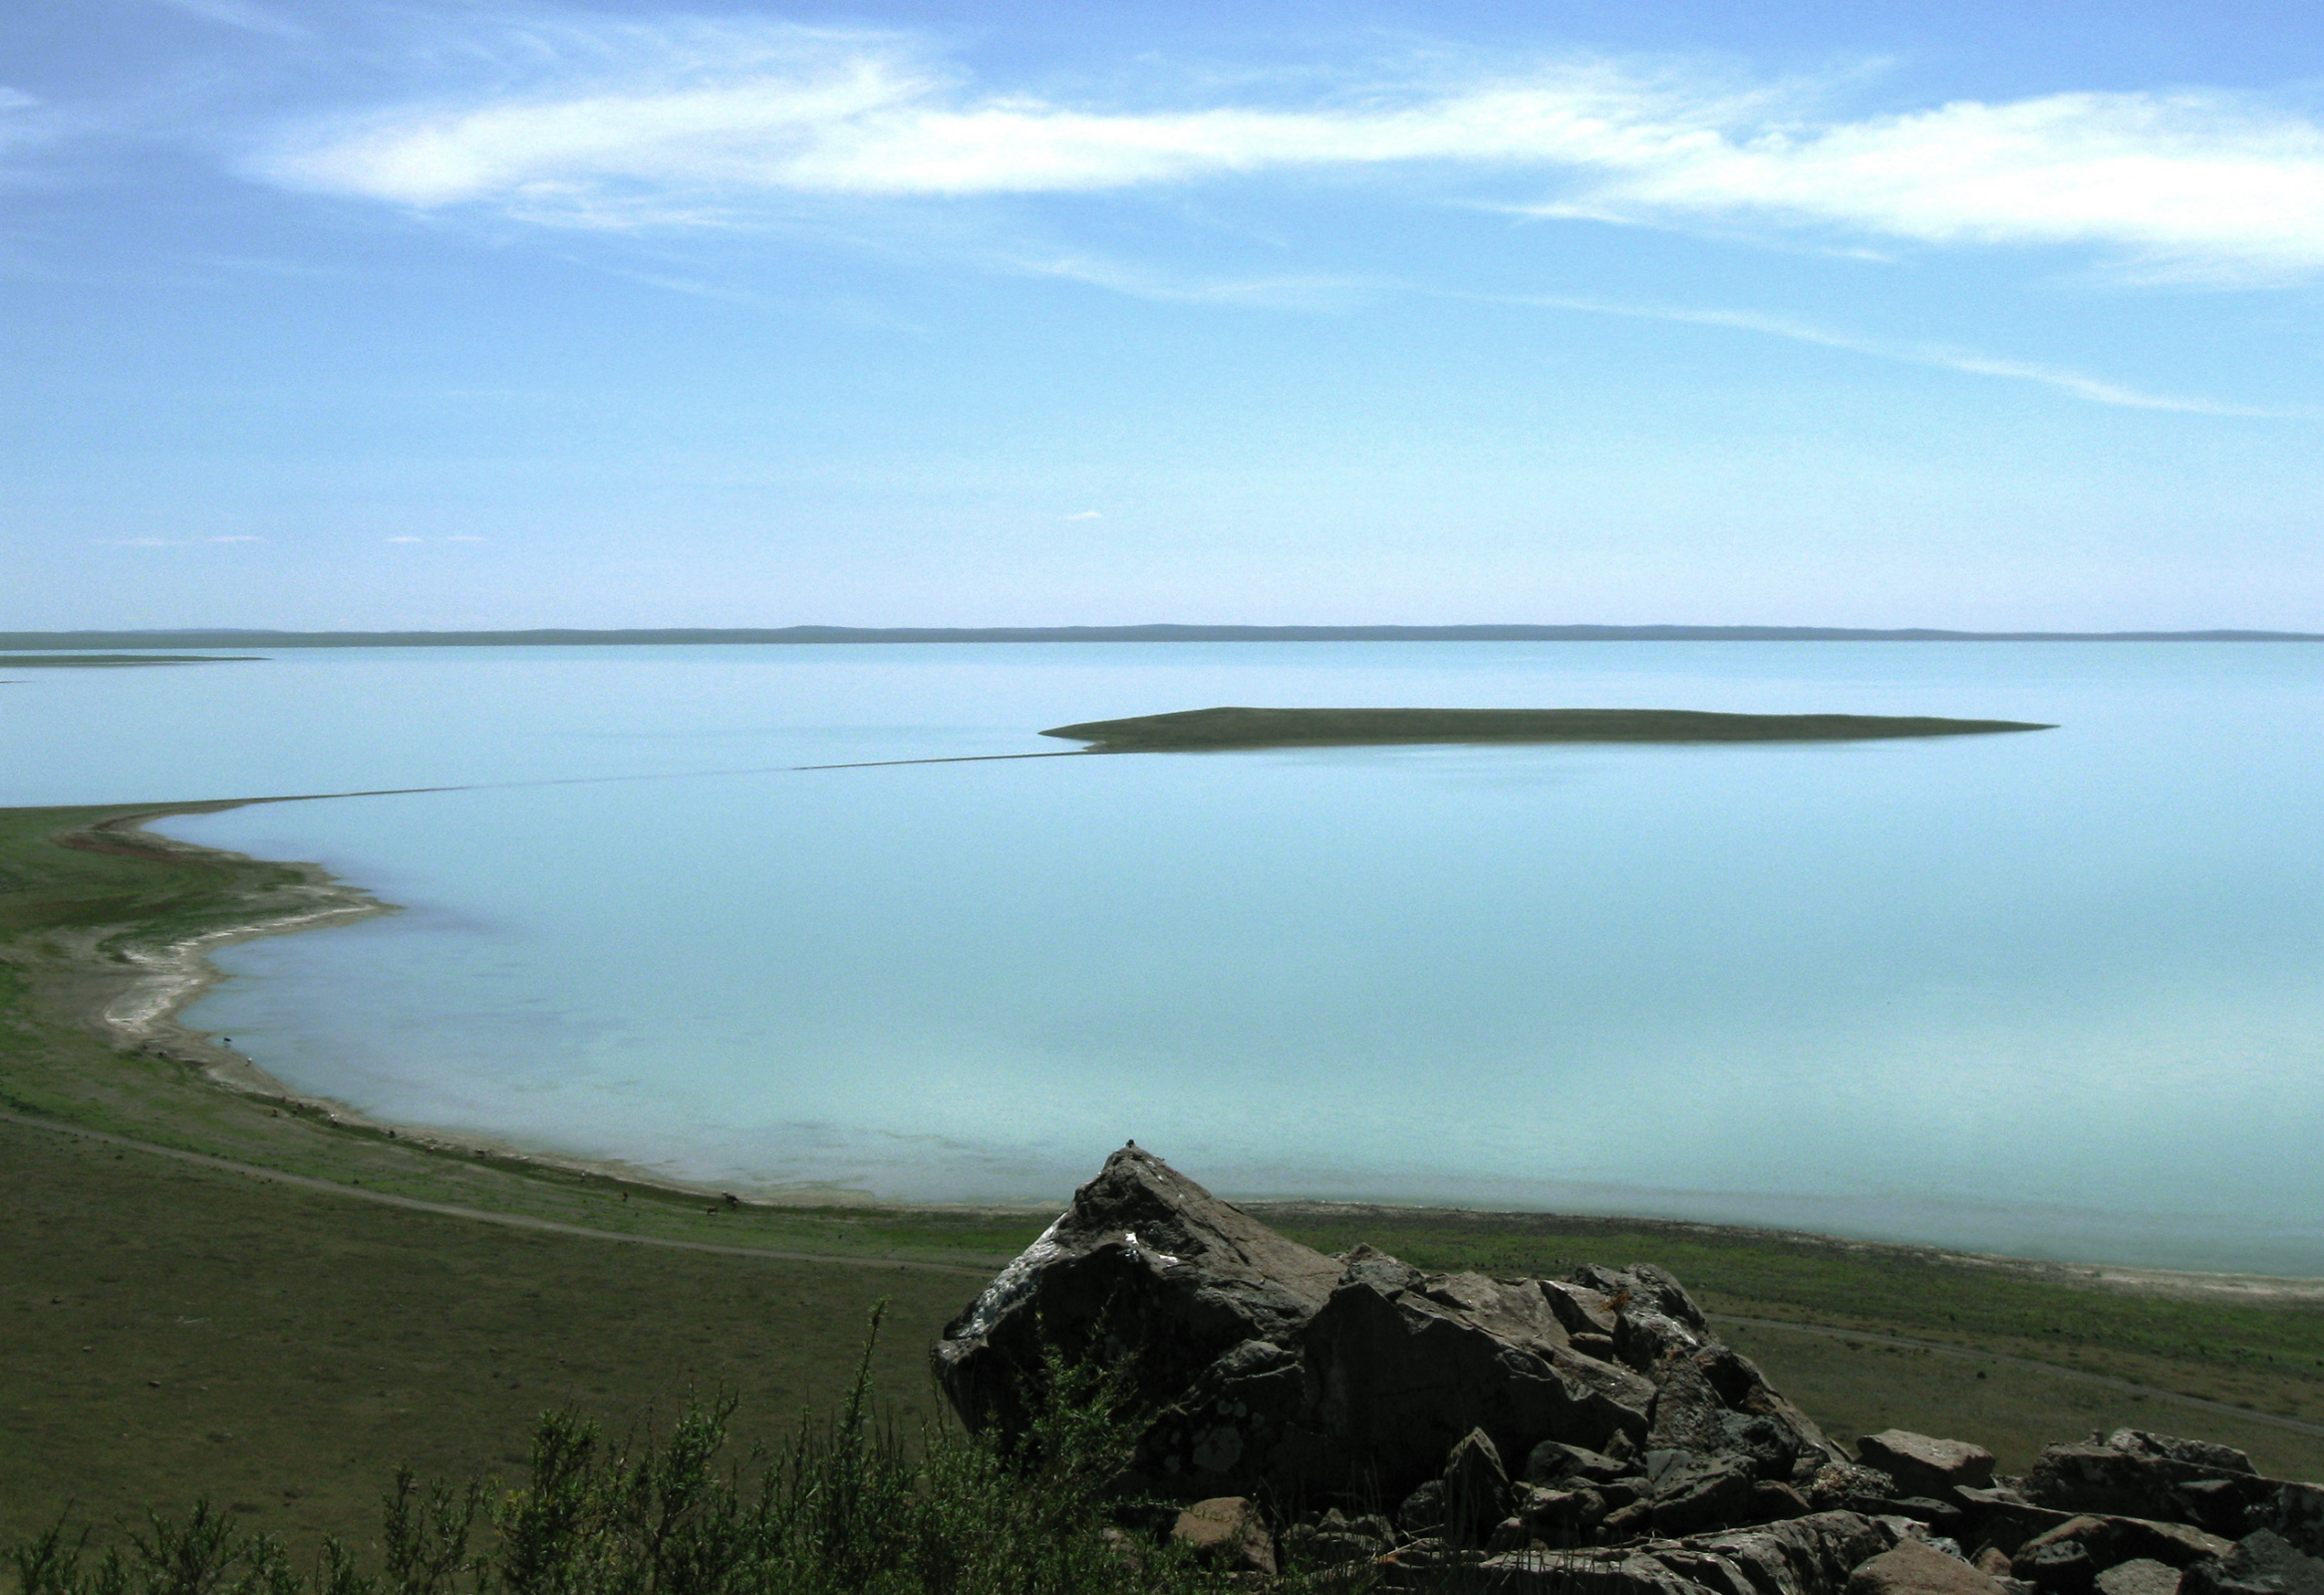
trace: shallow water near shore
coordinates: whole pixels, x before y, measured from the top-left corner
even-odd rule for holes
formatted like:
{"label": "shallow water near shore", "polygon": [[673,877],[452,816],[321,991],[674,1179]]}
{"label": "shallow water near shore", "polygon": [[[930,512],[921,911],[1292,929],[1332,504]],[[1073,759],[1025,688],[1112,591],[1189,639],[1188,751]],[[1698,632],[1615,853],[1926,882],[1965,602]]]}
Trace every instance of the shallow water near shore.
{"label": "shallow water near shore", "polygon": [[[748,1190],[843,1189],[890,1200],[1056,1200],[1130,1135],[1224,1192],[1643,1213],[2161,1267],[2324,1274],[2324,646],[2186,644],[1131,644],[278,651],[267,664],[38,674],[0,699],[7,802],[113,801],[476,784],[473,790],[242,809],[157,827],[214,846],[321,861],[406,910],[342,929],[238,945],[217,960],[233,976],[189,1015],[288,1084],[379,1116]],[[1220,704],[1605,707],[1982,717],[2060,722],[2041,734],[1827,746],[1367,748],[1096,757],[799,772],[792,765],[1051,751],[1040,726]]]}

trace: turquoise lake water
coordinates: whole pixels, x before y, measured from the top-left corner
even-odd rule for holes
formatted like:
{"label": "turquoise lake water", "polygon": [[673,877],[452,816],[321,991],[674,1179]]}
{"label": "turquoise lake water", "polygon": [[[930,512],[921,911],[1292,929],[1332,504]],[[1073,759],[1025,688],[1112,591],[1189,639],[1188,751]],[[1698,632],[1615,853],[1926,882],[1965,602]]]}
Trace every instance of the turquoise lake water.
{"label": "turquoise lake water", "polygon": [[[17,803],[203,798],[474,783],[476,790],[263,807],[165,822],[170,834],[259,854],[320,860],[405,910],[351,927],[244,944],[219,956],[232,977],[190,1015],[290,1085],[379,1116],[754,1190],[826,1187],[906,1200],[1057,1200],[1129,1136],[1226,1193],[1432,1201],[1699,1217],[2087,1260],[2324,1275],[2324,647],[2270,644],[1159,644],[281,651],[264,664],[31,673],[0,689],[0,797]],[[2060,722],[2043,734],[1830,747],[1380,749],[1077,758],[793,773],[791,765],[1041,751],[1043,725],[1219,704],[1562,706],[1946,715]]]}

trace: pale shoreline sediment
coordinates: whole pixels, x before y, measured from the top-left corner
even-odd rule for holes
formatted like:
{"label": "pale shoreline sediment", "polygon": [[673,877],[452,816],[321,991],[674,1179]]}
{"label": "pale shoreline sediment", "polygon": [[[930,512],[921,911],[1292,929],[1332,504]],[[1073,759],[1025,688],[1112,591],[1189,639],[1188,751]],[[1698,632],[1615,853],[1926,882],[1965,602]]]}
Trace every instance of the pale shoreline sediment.
{"label": "pale shoreline sediment", "polygon": [[[251,940],[350,923],[398,910],[359,888],[340,882],[319,865],[285,864],[306,877],[297,890],[311,896],[312,904],[268,910],[246,923],[156,945],[118,945],[109,959],[98,951],[98,938],[89,936],[85,965],[93,982],[117,989],[87,1016],[111,1035],[134,1046],[160,1046],[195,1052],[204,1077],[231,1089],[288,1097],[290,1090],[247,1058],[214,1044],[207,1035],[182,1025],[180,1015],[226,977],[208,956],[219,948]],[[103,822],[90,828],[137,833],[145,843],[168,850],[220,852],[146,830],[146,821],[167,816],[158,813]]]}
{"label": "pale shoreline sediment", "polygon": [[[181,1014],[227,977],[208,956],[220,948],[265,937],[331,928],[403,910],[313,862],[267,859],[175,838],[148,828],[153,822],[179,815],[220,812],[265,803],[401,794],[359,792],[304,797],[209,800],[146,806],[108,816],[58,836],[59,843],[291,871],[296,881],[244,896],[249,917],[173,940],[140,940],[136,925],[114,924],[54,935],[65,968],[41,983],[42,995],[120,1050],[148,1053],[191,1067],[206,1083],[306,1116],[332,1127],[381,1134],[417,1151],[574,1175],[695,1199],[718,1200],[726,1194],[717,1185],[681,1179],[619,1160],[550,1152],[484,1133],[384,1119],[332,1098],[296,1091],[242,1054],[219,1045],[212,1034],[182,1024]],[[841,1187],[801,1186],[781,1201],[758,1196],[749,1205],[890,1206]]]}

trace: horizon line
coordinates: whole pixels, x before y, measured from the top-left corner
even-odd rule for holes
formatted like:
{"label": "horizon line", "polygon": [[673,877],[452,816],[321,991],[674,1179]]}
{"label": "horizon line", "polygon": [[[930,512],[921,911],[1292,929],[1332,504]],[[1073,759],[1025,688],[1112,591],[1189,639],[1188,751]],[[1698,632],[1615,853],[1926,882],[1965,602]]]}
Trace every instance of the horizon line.
{"label": "horizon line", "polygon": [[1378,625],[1223,625],[1151,623],[1113,626],[868,627],[802,625],[774,628],[540,628],[485,630],[310,631],[247,628],[176,628],[0,632],[0,651],[41,652],[87,648],[539,646],[1085,642],[1571,641],[2209,642],[2324,642],[2324,633],[2249,629],[2082,631],[1979,631],[1943,628],[1555,624]]}

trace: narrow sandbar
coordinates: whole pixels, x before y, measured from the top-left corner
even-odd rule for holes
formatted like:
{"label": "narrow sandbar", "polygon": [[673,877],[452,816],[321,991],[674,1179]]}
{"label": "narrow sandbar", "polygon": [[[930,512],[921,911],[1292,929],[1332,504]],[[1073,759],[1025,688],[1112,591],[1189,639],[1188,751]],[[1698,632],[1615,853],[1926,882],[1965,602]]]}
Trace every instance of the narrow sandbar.
{"label": "narrow sandbar", "polygon": [[147,654],[0,654],[0,668],[115,668],[202,664],[226,662],[266,662],[263,656]]}

